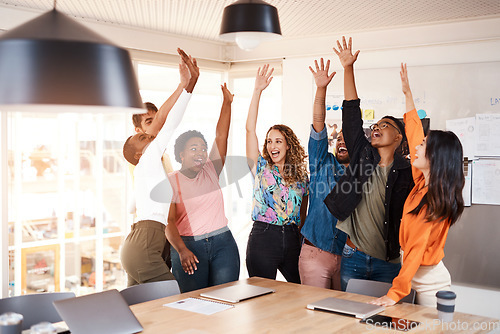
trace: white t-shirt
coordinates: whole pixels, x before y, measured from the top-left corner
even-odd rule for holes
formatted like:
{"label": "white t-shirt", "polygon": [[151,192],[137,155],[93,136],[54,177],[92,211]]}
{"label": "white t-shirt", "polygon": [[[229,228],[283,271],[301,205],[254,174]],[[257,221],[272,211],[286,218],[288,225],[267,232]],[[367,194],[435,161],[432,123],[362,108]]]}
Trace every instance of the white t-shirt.
{"label": "white t-shirt", "polygon": [[156,137],[146,148],[134,170],[134,183],[136,206],[136,222],[144,220],[154,220],[166,225],[169,207],[171,199],[164,199],[162,203],[152,200],[150,194],[153,188],[166,179],[166,174],[162,163],[161,158],[171,138],[174,131],[179,125],[192,94],[188,93],[184,90],[171,110],[162,128]]}

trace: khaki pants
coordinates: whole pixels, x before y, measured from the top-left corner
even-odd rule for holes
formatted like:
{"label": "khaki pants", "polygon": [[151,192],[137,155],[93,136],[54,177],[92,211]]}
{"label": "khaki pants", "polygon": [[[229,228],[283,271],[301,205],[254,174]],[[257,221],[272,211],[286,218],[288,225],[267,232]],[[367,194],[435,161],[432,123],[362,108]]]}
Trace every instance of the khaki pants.
{"label": "khaki pants", "polygon": [[128,276],[128,286],[150,282],[169,280],[175,279],[164,260],[162,255],[166,241],[165,230],[165,225],[156,221],[147,220],[138,222],[133,225],[130,233],[127,237],[122,248],[121,255],[121,262]]}
{"label": "khaki pants", "polygon": [[451,277],[448,271],[441,260],[437,265],[429,266],[420,266],[412,280],[412,288],[417,292],[416,299],[416,303],[425,306],[436,307],[437,302],[436,297],[436,293],[441,290],[450,290],[451,284]]}

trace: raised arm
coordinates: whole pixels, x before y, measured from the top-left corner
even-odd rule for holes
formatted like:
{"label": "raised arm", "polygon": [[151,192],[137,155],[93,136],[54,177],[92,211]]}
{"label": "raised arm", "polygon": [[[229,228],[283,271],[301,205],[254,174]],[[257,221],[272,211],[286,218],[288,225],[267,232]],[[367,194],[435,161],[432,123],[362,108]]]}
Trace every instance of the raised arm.
{"label": "raised arm", "polygon": [[412,94],[410,87],[409,82],[406,63],[401,63],[401,68],[400,73],[402,85],[402,90],[405,97],[406,107],[406,112],[409,112],[415,109],[416,109],[415,106]]}
{"label": "raised arm", "polygon": [[348,151],[351,156],[353,156],[368,143],[368,142],[363,129],[363,121],[361,117],[360,102],[357,93],[354,76],[354,70],[353,66],[357,58],[360,51],[359,50],[352,54],[352,38],[349,38],[349,43],[346,43],[345,36],[342,39],[342,44],[338,40],[337,44],[338,49],[332,48],[339,58],[340,62],[344,69],[344,97],[342,113],[342,121],[343,137]]}
{"label": "raised arm", "polygon": [[199,261],[195,255],[187,248],[180,235],[175,223],[176,219],[176,203],[171,203],[169,212],[168,217],[168,223],[165,230],[165,234],[168,240],[178,253],[179,253],[181,264],[186,274],[192,275],[197,268],[196,263],[199,263]]}
{"label": "raised arm", "polygon": [[181,62],[179,65],[180,83],[173,93],[161,106],[155,116],[152,122],[148,133],[156,136],[163,126],[168,115],[180,96],[184,88],[187,92],[191,93],[199,77],[199,70],[196,64],[196,60],[187,55],[182,49],[178,49],[178,52],[181,57]]}
{"label": "raised arm", "polygon": [[322,57],[320,60],[320,67],[315,59],[315,65],[316,70],[315,72],[311,66],[308,67],[313,75],[317,87],[313,107],[313,127],[316,132],[322,131],[324,127],[326,115],[326,95],[327,87],[337,72],[333,72],[329,75],[328,73],[330,64],[330,60],[328,60],[325,67],[324,61]]}
{"label": "raised arm", "polygon": [[199,77],[199,67],[198,67],[196,59],[189,55],[185,53],[182,49],[178,48],[177,50],[182,59],[183,62],[185,63],[189,70],[190,75],[190,79],[185,88],[188,93],[192,93]]}
{"label": "raised arm", "polygon": [[269,65],[267,64],[258,69],[255,82],[255,85],[248,113],[246,125],[246,155],[252,164],[251,169],[253,174],[255,174],[257,161],[259,154],[258,141],[256,133],[256,125],[258,114],[259,103],[262,92],[269,85],[272,80],[272,74],[274,70],[272,67],[269,71]]}
{"label": "raised arm", "polygon": [[339,58],[340,62],[344,69],[344,98],[346,101],[359,99],[358,98],[355,82],[353,65],[357,58],[360,51],[356,51],[354,55],[352,53],[352,38],[349,38],[349,42],[347,44],[344,35],[342,39],[342,45],[338,40],[337,43],[338,49],[332,48]]}
{"label": "raised arm", "polygon": [[212,162],[217,173],[219,175],[224,165],[227,152],[227,144],[229,132],[231,117],[231,106],[233,99],[234,95],[229,91],[225,83],[221,87],[223,95],[223,101],[222,105],[219,119],[216,128],[216,137],[210,153],[209,157]]}
{"label": "raised arm", "polygon": [[406,102],[406,112],[404,115],[405,131],[409,147],[412,166],[412,174],[414,181],[421,177],[422,173],[418,168],[413,167],[413,163],[416,158],[416,146],[421,144],[424,139],[424,135],[422,123],[416,110],[412,94],[409,83],[407,68],[406,64],[402,64],[400,73],[402,85],[402,89]]}

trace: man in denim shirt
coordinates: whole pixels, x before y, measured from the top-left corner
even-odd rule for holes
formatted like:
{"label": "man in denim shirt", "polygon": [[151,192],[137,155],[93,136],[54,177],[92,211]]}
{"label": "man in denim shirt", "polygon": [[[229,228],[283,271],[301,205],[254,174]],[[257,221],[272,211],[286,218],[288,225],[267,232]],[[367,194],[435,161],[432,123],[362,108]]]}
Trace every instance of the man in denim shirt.
{"label": "man in denim shirt", "polygon": [[346,234],[336,228],[337,219],[329,212],[323,201],[336,184],[349,162],[349,156],[343,138],[342,132],[338,133],[335,155],[328,152],[328,141],[325,123],[325,100],[327,87],[335,74],[328,75],[330,61],[328,60],[325,67],[323,58],[320,67],[315,60],[316,71],[309,67],[314,77],[317,89],[313,107],[313,120],[308,147],[310,174],[310,201],[308,214],[301,230],[304,239],[299,260],[299,271],[302,284],[338,290],[341,290],[340,273],[341,256],[346,240]]}

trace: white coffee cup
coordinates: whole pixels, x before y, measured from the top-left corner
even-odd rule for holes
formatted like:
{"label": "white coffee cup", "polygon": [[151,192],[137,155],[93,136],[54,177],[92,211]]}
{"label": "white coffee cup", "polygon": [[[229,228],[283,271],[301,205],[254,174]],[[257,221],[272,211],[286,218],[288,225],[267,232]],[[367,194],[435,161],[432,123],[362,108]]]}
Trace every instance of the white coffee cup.
{"label": "white coffee cup", "polygon": [[449,322],[453,321],[454,312],[456,295],[453,291],[447,291],[444,290],[436,292],[437,302],[438,318],[443,322]]}
{"label": "white coffee cup", "polygon": [[12,312],[8,312],[1,315],[0,316],[0,334],[21,334],[22,332],[22,326],[23,316],[20,314]]}

